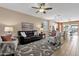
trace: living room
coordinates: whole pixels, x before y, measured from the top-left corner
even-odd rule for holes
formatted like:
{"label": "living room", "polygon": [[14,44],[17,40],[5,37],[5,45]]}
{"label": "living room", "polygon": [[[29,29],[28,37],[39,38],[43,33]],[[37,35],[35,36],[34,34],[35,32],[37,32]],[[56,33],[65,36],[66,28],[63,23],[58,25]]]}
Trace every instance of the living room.
{"label": "living room", "polygon": [[[20,9],[16,10],[18,9],[14,10],[14,9],[25,5],[31,5],[29,4],[0,4],[0,13],[1,11],[0,15],[1,13],[0,20],[0,36],[4,36],[8,34],[11,34],[14,38],[12,39],[16,38],[14,39],[19,39],[19,36],[18,37],[19,33],[17,32],[25,31],[23,32],[28,32],[27,34],[29,35],[30,33],[29,32],[36,32],[34,31],[38,32],[37,35],[43,31],[44,33],[42,33],[43,35],[41,36],[45,36],[45,34],[44,34],[45,32],[47,37],[48,31],[49,30],[51,29],[47,28],[50,26],[48,26],[49,24],[49,20],[47,20],[37,17],[30,15],[27,14],[22,12],[24,10],[22,9],[20,13]],[[28,40],[26,41],[28,42],[24,41],[23,43],[23,39],[20,38],[21,40],[18,42],[21,44],[26,44],[32,41],[36,41],[41,39],[43,37],[37,37],[35,38],[31,38]],[[6,45],[6,41],[4,44],[2,43],[4,42],[1,42],[1,45],[3,44],[3,45],[1,48],[2,49],[1,51],[2,53],[0,53],[2,55],[7,55],[6,52],[3,51],[3,53],[2,51],[3,50],[7,49],[6,50],[8,49],[6,47],[8,45]],[[16,6],[13,8],[12,5]],[[4,46],[5,44],[6,46],[5,47],[5,48],[3,48]],[[13,53],[8,54],[10,55]],[[11,9],[12,6],[13,9]],[[9,46],[11,44],[10,42]],[[7,7],[9,8],[6,8]],[[15,48],[16,50],[16,47]]]}
{"label": "living room", "polygon": [[[75,50],[76,55],[79,55],[79,54],[77,54],[76,48],[74,48],[76,46],[78,48],[75,43],[77,43],[78,39],[78,34],[75,36],[73,32],[73,34],[69,32],[70,29],[69,28],[74,25],[75,26],[76,26],[75,30],[74,31],[78,33],[79,25],[78,22],[79,24],[78,17],[78,10],[77,6],[79,6],[79,4],[67,4],[63,3],[65,4],[57,3],[17,3],[19,4],[15,3],[3,3],[1,4],[0,5],[0,37],[1,35],[0,40],[1,38],[0,43],[0,49],[1,47],[0,54],[2,56],[55,56],[59,55],[57,56],[63,55],[61,56],[65,55],[63,56],[70,55],[75,55],[74,52]],[[75,49],[72,49],[72,54],[70,51],[72,47],[73,48]],[[72,41],[69,40],[70,36]],[[74,42],[74,36],[76,39]],[[67,49],[69,52],[65,52]],[[69,46],[69,50],[68,48]],[[63,50],[64,48],[64,52]]]}

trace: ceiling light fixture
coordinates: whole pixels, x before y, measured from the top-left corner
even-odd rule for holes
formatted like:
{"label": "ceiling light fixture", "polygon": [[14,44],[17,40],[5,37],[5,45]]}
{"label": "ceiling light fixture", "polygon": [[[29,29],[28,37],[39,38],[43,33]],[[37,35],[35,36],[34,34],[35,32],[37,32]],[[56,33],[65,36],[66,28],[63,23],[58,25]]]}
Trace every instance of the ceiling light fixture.
{"label": "ceiling light fixture", "polygon": [[40,3],[39,7],[33,7],[31,8],[37,9],[36,13],[41,12],[45,14],[47,10],[52,10],[52,8],[50,7],[46,7],[46,4],[44,3]]}
{"label": "ceiling light fixture", "polygon": [[39,12],[44,12],[45,10],[44,9],[40,9]]}

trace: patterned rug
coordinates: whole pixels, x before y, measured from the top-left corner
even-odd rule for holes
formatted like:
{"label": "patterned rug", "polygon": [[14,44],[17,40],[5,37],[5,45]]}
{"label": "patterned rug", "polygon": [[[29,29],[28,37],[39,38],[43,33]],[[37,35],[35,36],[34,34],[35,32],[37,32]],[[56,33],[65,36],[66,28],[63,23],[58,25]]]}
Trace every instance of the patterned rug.
{"label": "patterned rug", "polygon": [[54,50],[53,49],[54,47],[48,43],[48,39],[43,39],[38,41],[37,41],[27,44],[23,45],[19,45],[18,48],[18,54],[22,56],[51,56],[53,54]]}
{"label": "patterned rug", "polygon": [[[0,54],[1,56],[51,56],[53,53],[58,48],[52,45],[53,45],[48,43],[48,38],[45,39],[42,39],[38,41],[36,41],[28,44],[25,44],[25,45],[18,45],[17,51],[14,51],[12,52],[12,50],[10,51],[10,49],[5,47],[6,48],[6,50],[4,50],[4,54],[2,54],[2,51],[0,50],[1,51]],[[10,52],[7,54],[7,52]],[[56,48],[56,49],[55,48]],[[7,49],[8,49],[8,50]],[[11,53],[12,52],[12,53]]]}

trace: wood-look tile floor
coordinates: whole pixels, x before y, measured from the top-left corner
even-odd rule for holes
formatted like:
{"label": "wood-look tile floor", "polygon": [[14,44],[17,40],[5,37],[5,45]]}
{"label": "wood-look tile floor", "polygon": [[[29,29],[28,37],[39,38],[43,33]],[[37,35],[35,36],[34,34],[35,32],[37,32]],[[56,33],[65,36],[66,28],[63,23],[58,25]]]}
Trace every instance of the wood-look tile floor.
{"label": "wood-look tile floor", "polygon": [[79,35],[77,33],[73,33],[75,34],[71,37],[70,37],[66,40],[65,41],[62,46],[53,53],[54,56],[79,56]]}

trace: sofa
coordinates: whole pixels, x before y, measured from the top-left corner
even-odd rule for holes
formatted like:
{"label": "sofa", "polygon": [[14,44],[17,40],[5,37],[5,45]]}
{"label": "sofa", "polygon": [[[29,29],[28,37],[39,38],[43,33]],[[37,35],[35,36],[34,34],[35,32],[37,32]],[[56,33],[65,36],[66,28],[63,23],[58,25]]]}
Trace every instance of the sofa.
{"label": "sofa", "polygon": [[38,35],[35,35],[36,30],[35,32],[35,30],[31,31],[18,31],[18,34],[19,44],[23,44],[21,45],[29,43],[40,40],[42,38]]}

